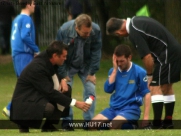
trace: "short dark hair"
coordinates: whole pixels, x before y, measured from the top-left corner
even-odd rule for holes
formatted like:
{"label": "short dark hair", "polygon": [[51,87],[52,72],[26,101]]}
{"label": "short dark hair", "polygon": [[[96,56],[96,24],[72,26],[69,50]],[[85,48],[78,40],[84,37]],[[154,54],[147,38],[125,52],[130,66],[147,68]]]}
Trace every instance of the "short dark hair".
{"label": "short dark hair", "polygon": [[21,9],[27,8],[26,7],[27,4],[31,4],[33,2],[31,1],[35,1],[33,0],[19,0],[19,4]]}
{"label": "short dark hair", "polygon": [[64,42],[58,41],[53,41],[53,43],[52,41],[48,47],[47,47],[46,51],[49,58],[52,58],[52,56],[55,52],[57,55],[61,55],[63,52],[63,50],[68,50],[68,46],[63,43]]}
{"label": "short dark hair", "polygon": [[128,58],[132,53],[131,52],[131,48],[127,45],[122,44],[117,46],[116,47],[114,51],[114,53],[117,57],[124,56],[126,57],[124,58]]}
{"label": "short dark hair", "polygon": [[119,30],[121,27],[124,21],[124,19],[120,19],[116,18],[112,17],[114,18],[111,18],[107,21],[106,26],[106,33],[109,35],[113,35],[115,31]]}

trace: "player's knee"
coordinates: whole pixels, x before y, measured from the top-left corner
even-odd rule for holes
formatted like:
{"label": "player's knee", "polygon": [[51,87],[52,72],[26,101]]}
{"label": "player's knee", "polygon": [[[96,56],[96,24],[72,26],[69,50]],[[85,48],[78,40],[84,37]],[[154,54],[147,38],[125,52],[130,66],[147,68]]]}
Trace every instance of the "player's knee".
{"label": "player's knee", "polygon": [[162,89],[163,96],[164,94],[165,96],[168,92],[168,89]]}
{"label": "player's knee", "polygon": [[163,95],[166,95],[173,94],[172,85],[170,84],[166,84],[168,85],[162,85],[161,88]]}

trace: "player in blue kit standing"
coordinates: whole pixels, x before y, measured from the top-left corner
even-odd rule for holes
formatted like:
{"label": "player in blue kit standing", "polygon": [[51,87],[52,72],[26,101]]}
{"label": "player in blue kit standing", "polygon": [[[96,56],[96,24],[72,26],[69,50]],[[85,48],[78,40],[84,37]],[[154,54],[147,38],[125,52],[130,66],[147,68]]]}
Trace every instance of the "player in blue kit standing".
{"label": "player in blue kit standing", "polygon": [[[12,57],[14,68],[17,78],[19,77],[22,71],[31,61],[35,56],[39,54],[39,49],[37,45],[35,43],[35,28],[32,20],[30,16],[34,11],[35,7],[34,0],[19,0],[19,3],[21,7],[21,12],[14,20],[12,25],[11,36],[11,41]],[[10,116],[10,112],[11,102],[3,109],[3,114],[8,117]]]}
{"label": "player in blue kit standing", "polygon": [[[126,45],[120,45],[115,48],[115,50],[113,56],[113,68],[110,69],[108,73],[108,78],[105,83],[104,85],[104,89],[106,93],[108,93],[112,94],[110,100],[109,107],[104,110],[99,114],[95,116],[92,120],[93,123],[95,120],[94,124],[96,128],[101,127],[100,122],[105,123],[103,122],[111,121],[111,124],[107,127],[110,127],[110,129],[123,129],[130,128],[128,129],[134,128],[133,126],[140,117],[141,113],[140,107],[143,103],[144,102],[144,108],[142,126],[143,127],[147,126],[148,124],[150,105],[151,97],[147,85],[146,71],[141,67],[131,62],[131,49]],[[96,125],[96,121],[100,121],[98,125],[98,122]],[[143,100],[144,97],[144,101]]]}

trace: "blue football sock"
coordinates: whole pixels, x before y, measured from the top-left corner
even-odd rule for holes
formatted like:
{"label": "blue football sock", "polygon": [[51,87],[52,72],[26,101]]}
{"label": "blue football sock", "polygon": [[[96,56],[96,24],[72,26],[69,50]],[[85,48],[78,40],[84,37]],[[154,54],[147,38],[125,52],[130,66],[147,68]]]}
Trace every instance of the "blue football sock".
{"label": "blue football sock", "polygon": [[11,104],[11,102],[10,101],[6,107],[8,109],[6,110],[10,110]]}
{"label": "blue football sock", "polygon": [[121,128],[122,129],[134,129],[133,124],[129,123],[124,123]]}

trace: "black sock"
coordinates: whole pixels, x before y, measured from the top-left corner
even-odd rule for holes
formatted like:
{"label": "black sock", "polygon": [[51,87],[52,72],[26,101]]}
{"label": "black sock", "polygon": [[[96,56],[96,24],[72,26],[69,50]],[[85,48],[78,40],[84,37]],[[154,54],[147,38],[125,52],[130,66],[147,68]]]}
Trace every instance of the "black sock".
{"label": "black sock", "polygon": [[155,126],[160,126],[161,125],[161,121],[163,106],[163,102],[159,102],[155,103],[152,103],[153,111],[154,115],[154,119],[153,124]]}
{"label": "black sock", "polygon": [[164,123],[168,123],[168,124],[172,123],[172,117],[174,109],[175,102],[170,102],[172,103],[165,103],[165,116]]}

